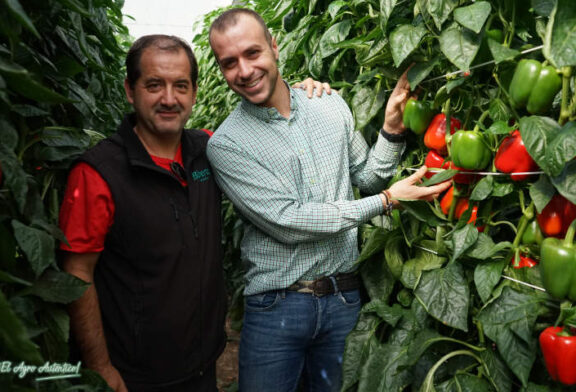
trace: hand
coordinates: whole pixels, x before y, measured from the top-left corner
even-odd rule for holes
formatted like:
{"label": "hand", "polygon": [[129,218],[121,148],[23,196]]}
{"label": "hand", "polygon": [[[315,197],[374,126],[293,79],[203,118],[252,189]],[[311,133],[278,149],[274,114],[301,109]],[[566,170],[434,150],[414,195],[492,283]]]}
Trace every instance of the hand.
{"label": "hand", "polygon": [[308,98],[312,98],[314,89],[316,89],[316,95],[320,98],[324,90],[329,96],[332,91],[329,83],[323,83],[316,81],[311,78],[308,78],[303,81],[295,83],[292,87],[295,88],[300,88],[306,90]]}
{"label": "hand", "polygon": [[410,88],[407,75],[410,66],[401,76],[388,100],[386,107],[383,128],[385,131],[391,134],[399,134],[405,131],[406,127],[404,126],[402,118],[404,109],[407,101],[411,97]]}
{"label": "hand", "polygon": [[111,364],[98,368],[94,368],[102,377],[115,392],[128,392],[127,388],[124,382],[122,377],[116,368]]}
{"label": "hand", "polygon": [[422,166],[420,169],[410,176],[393,184],[388,190],[390,195],[393,200],[401,199],[412,200],[422,200],[431,201],[438,197],[440,193],[448,189],[451,185],[451,181],[446,181],[442,183],[425,187],[416,185],[420,183],[427,170],[427,166]]}

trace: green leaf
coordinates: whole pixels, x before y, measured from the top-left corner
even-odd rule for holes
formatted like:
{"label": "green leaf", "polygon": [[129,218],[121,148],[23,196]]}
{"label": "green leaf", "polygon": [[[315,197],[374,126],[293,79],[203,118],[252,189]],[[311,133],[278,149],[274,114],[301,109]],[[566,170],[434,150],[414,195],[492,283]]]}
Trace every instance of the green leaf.
{"label": "green leaf", "polygon": [[555,189],[550,180],[548,176],[544,175],[540,175],[539,180],[530,185],[529,190],[530,196],[539,214],[542,211],[551,200],[555,193]]}
{"label": "green leaf", "polygon": [[42,132],[42,140],[45,145],[55,147],[76,147],[84,149],[87,149],[90,143],[90,139],[88,135],[75,128],[53,126],[51,127],[45,127]]}
{"label": "green leaf", "polygon": [[380,25],[382,29],[382,30],[386,30],[387,24],[390,17],[395,6],[396,6],[397,0],[380,0]]}
{"label": "green leaf", "polygon": [[442,25],[448,18],[452,12],[458,5],[458,0],[428,0],[425,2],[427,9],[428,13],[431,15],[438,29],[442,31]]}
{"label": "green leaf", "polygon": [[474,280],[479,296],[485,304],[490,298],[495,287],[502,280],[502,272],[508,262],[505,260],[496,260],[492,261],[487,261],[477,265],[474,271]]}
{"label": "green leaf", "polygon": [[[497,135],[508,134],[513,131],[517,127],[508,125],[508,121],[509,117],[508,118],[497,121],[494,122],[485,132],[485,134],[492,134]],[[499,109],[498,112],[500,112]],[[495,114],[497,113],[496,111]]]}
{"label": "green leaf", "polygon": [[48,302],[67,304],[81,297],[84,292],[90,284],[70,274],[63,272],[48,270],[35,282],[33,286],[23,290],[21,295],[34,295],[39,297]]}
{"label": "green leaf", "polygon": [[479,233],[478,239],[474,245],[467,250],[466,254],[467,256],[481,260],[485,260],[491,258],[499,252],[503,250],[511,247],[511,243],[507,241],[503,241],[496,244],[494,242],[490,236],[484,233]]}
{"label": "green leaf", "polygon": [[390,270],[385,260],[377,255],[373,258],[361,264],[360,269],[360,273],[362,280],[370,298],[373,300],[387,300],[394,289],[395,279]]}
{"label": "green leaf", "polygon": [[557,67],[570,66],[576,66],[576,29],[573,27],[576,26],[576,3],[572,0],[557,0],[557,4],[549,18],[546,35],[544,42],[543,53],[547,60]]}
{"label": "green leaf", "polygon": [[449,180],[455,176],[458,172],[458,170],[450,169],[446,169],[448,170],[443,170],[438,172],[428,179],[427,178],[423,180],[421,185],[424,186],[429,186],[438,184],[446,181]]}
{"label": "green leaf", "polygon": [[534,325],[539,313],[541,299],[534,295],[521,293],[507,286],[499,297],[480,312],[479,320],[483,325],[486,336],[496,343],[500,354],[513,372],[520,380],[525,387],[527,384],[531,369],[537,354],[537,342],[533,333]]}
{"label": "green leaf", "polygon": [[458,259],[469,248],[475,244],[478,239],[479,234],[477,229],[471,224],[467,224],[461,228],[453,232],[451,243],[452,243],[453,254],[451,259],[451,263],[452,262]]}
{"label": "green leaf", "polygon": [[454,11],[454,19],[461,25],[479,34],[491,11],[491,4],[485,1],[480,1],[468,6],[456,8]]}
{"label": "green leaf", "polygon": [[549,172],[551,176],[558,176],[564,168],[566,163],[570,161],[576,157],[576,122],[567,122],[561,129],[551,142],[546,150],[546,159],[548,163]]}
{"label": "green leaf", "polygon": [[388,344],[376,346],[368,358],[361,372],[358,392],[377,392],[400,391],[404,389],[404,387],[412,382],[412,374],[406,367],[406,355],[407,347]]}
{"label": "green leaf", "polygon": [[491,384],[486,379],[467,373],[457,373],[454,377],[430,389],[424,391],[449,392],[455,391],[462,392],[492,391]]}
{"label": "green leaf", "polygon": [[33,23],[23,8],[18,0],[4,0],[7,6],[9,11],[13,14],[20,23],[31,32],[38,38],[40,39],[41,37]]}
{"label": "green leaf", "polygon": [[10,89],[23,96],[39,102],[56,103],[61,103],[72,102],[71,100],[57,93],[36,81],[28,74],[24,75],[12,75],[4,77]]}
{"label": "green leaf", "polygon": [[30,286],[33,284],[28,281],[19,278],[7,272],[3,271],[0,270],[0,282],[11,283],[20,284],[26,286]]}
{"label": "green leaf", "polygon": [[390,306],[385,302],[381,300],[374,300],[363,306],[362,311],[364,313],[376,313],[380,318],[393,327],[395,327],[398,322],[407,311],[398,304],[394,304],[393,306]]}
{"label": "green leaf", "polygon": [[468,331],[467,323],[469,302],[469,288],[462,268],[459,263],[452,263],[446,267],[424,273],[414,293],[416,297],[430,315],[444,324],[464,331]]}
{"label": "green leaf", "polygon": [[23,67],[18,64],[15,63],[2,58],[0,58],[0,74],[28,75],[28,71]]}
{"label": "green leaf", "polygon": [[402,272],[405,258],[402,251],[406,246],[403,235],[399,233],[392,235],[390,233],[384,249],[384,257],[390,271],[390,272],[395,279],[400,279]]}
{"label": "green leaf", "polygon": [[2,291],[0,291],[0,341],[3,352],[7,353],[10,356],[8,357],[28,362],[31,364],[42,364],[42,357],[37,345],[32,342],[29,337],[25,327],[8,302]]}
{"label": "green leaf", "polygon": [[419,220],[423,222],[427,223],[431,226],[436,226],[443,223],[433,212],[431,204],[425,201],[415,200],[401,200],[401,204],[403,208],[413,216]]}
{"label": "green leaf", "polygon": [[546,158],[546,151],[549,144],[560,132],[560,127],[557,122],[548,117],[534,116],[520,118],[520,127],[519,128],[522,139],[528,152],[541,169],[549,174],[549,168],[548,161]]}
{"label": "green leaf", "polygon": [[473,190],[470,196],[470,200],[482,201],[489,197],[492,192],[493,188],[493,176],[487,176],[480,179],[476,185],[475,185]]}
{"label": "green leaf", "polygon": [[49,265],[55,265],[55,246],[53,237],[43,231],[27,226],[16,220],[12,220],[12,225],[15,237],[20,247],[26,255],[36,276],[39,276]]}
{"label": "green leaf", "polygon": [[433,253],[424,251],[420,251],[415,257],[404,262],[401,277],[401,281],[404,286],[408,288],[413,289],[417,286],[424,271],[429,271],[441,268],[446,261],[446,258],[437,256]]}
{"label": "green leaf", "polygon": [[357,91],[352,100],[352,106],[355,118],[356,125],[356,129],[362,130],[378,112],[383,109],[386,98],[385,89],[381,88],[379,83],[374,89],[367,86],[363,86]]}
{"label": "green leaf", "polygon": [[511,182],[507,181],[503,182],[498,181],[494,181],[492,195],[494,197],[503,197],[513,192],[514,190],[514,186]]}
{"label": "green leaf", "polygon": [[511,392],[513,379],[511,374],[508,368],[498,353],[491,350],[485,350],[479,353],[480,358],[483,360],[485,365],[489,372],[489,376],[497,387],[497,392]]}
{"label": "green leaf", "polygon": [[417,64],[411,67],[408,71],[407,75],[411,90],[414,91],[421,82],[426,79],[433,69],[440,63],[440,59],[437,57],[432,60],[427,62]]}
{"label": "green leaf", "polygon": [[333,20],[336,16],[337,16],[340,10],[344,7],[348,5],[348,2],[343,0],[338,0],[330,3],[327,10]]}
{"label": "green leaf", "polygon": [[499,64],[505,61],[511,60],[517,56],[521,53],[517,50],[509,48],[490,38],[488,38],[487,41],[488,46],[496,64]]}
{"label": "green leaf", "polygon": [[395,66],[399,67],[404,60],[418,47],[421,40],[425,35],[427,31],[423,26],[401,25],[394,30],[390,35],[390,44]]}
{"label": "green leaf", "polygon": [[384,248],[386,244],[386,240],[390,232],[381,227],[375,227],[371,232],[369,237],[363,245],[362,250],[357,261],[359,263],[370,258],[370,257],[379,252]]}
{"label": "green leaf", "polygon": [[557,3],[557,0],[532,0],[532,7],[537,15],[547,17],[549,17]]}
{"label": "green leaf", "polygon": [[472,61],[476,55],[481,41],[480,36],[475,34],[469,30],[463,30],[457,27],[451,27],[442,32],[439,39],[440,43],[440,48],[443,54],[455,65],[461,70],[468,70]]}
{"label": "green leaf", "polygon": [[342,390],[346,390],[358,382],[361,369],[364,365],[370,355],[379,344],[374,335],[380,322],[377,316],[364,313],[360,313],[358,322],[352,331],[346,336],[345,351],[346,355],[344,355],[342,366],[343,383]]}
{"label": "green leaf", "polygon": [[[490,116],[494,121],[507,122],[513,115],[509,107],[499,98],[495,98],[490,102],[489,109]],[[505,128],[501,125],[497,125],[495,130],[501,130]],[[508,129],[511,127],[507,127]],[[494,124],[491,125],[494,126]]]}
{"label": "green leaf", "polygon": [[319,50],[321,54],[321,58],[323,59],[329,56],[338,51],[338,47],[333,45],[343,41],[347,37],[349,33],[353,23],[351,19],[348,19],[341,22],[335,24],[330,27],[322,36],[319,43]]}
{"label": "green leaf", "polygon": [[576,204],[576,161],[573,160],[566,164],[565,168],[560,175],[551,179],[554,186],[560,194],[573,203]]}

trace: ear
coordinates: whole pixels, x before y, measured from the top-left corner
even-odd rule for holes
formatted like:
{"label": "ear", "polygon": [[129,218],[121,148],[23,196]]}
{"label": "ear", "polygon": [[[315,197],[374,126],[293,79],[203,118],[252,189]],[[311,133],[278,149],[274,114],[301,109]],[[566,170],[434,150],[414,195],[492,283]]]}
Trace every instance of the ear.
{"label": "ear", "polygon": [[196,103],[197,96],[198,86],[196,85],[193,90],[192,93],[192,105],[193,107]]}
{"label": "ear", "polygon": [[125,79],[124,82],[124,87],[127,99],[127,101],[131,104],[135,103],[134,102],[134,90],[131,88],[127,79]]}
{"label": "ear", "polygon": [[272,49],[274,54],[275,60],[278,61],[279,59],[279,55],[278,46],[275,38],[273,37],[272,36],[271,47]]}

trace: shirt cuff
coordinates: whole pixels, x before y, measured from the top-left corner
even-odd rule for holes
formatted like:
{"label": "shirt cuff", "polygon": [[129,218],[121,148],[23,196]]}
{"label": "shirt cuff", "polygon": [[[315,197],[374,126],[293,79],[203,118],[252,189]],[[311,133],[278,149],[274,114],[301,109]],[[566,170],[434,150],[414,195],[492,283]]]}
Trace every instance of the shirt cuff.
{"label": "shirt cuff", "polygon": [[379,133],[377,141],[374,148],[379,159],[387,160],[385,159],[393,159],[398,162],[404,150],[406,145],[406,141],[396,142],[390,142]]}
{"label": "shirt cuff", "polygon": [[375,217],[384,213],[384,206],[382,200],[378,194],[376,195],[370,196],[360,199],[361,205],[360,207],[362,215],[362,221],[366,222]]}

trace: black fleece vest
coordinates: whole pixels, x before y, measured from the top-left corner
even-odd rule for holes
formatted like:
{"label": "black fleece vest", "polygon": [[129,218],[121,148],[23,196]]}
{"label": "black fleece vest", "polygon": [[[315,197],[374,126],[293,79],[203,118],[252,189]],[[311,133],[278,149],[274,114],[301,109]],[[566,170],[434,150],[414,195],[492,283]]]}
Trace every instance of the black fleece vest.
{"label": "black fleece vest", "polygon": [[165,384],[197,375],[216,360],[225,345],[224,321],[226,309],[226,299],[221,261],[221,228],[220,193],[214,180],[205,152],[208,136],[200,130],[184,130],[182,137],[183,164],[189,186],[183,187],[175,176],[154,163],[133,131],[134,116],[127,116],[115,135],[103,141],[80,158],[95,168],[109,185],[115,205],[114,220],[96,268],[95,279],[109,352],[113,363],[128,382]]}

